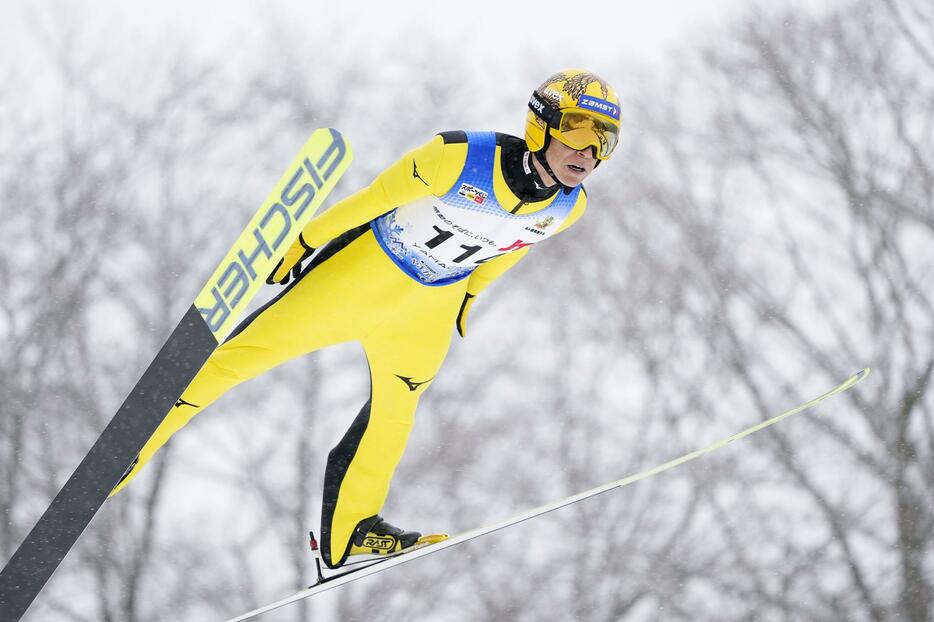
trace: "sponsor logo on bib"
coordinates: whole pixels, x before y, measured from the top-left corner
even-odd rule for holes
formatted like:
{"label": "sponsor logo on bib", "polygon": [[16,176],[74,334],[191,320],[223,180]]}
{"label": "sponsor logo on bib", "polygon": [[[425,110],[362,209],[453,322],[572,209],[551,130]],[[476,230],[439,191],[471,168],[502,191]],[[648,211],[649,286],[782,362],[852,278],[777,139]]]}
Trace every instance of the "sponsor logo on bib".
{"label": "sponsor logo on bib", "polygon": [[488,197],[488,193],[478,188],[467,183],[463,183],[458,191],[458,194],[478,204],[482,205]]}
{"label": "sponsor logo on bib", "polygon": [[545,230],[555,222],[555,218],[552,216],[548,216],[537,222],[532,226],[525,227],[526,230],[539,235],[546,235]]}

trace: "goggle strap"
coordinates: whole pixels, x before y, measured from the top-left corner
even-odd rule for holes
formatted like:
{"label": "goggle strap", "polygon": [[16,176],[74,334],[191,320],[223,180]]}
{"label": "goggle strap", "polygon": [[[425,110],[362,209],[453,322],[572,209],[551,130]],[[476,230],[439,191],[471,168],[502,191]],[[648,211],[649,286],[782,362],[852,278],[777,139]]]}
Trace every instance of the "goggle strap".
{"label": "goggle strap", "polygon": [[533,92],[529,100],[528,105],[529,109],[545,121],[548,126],[554,127],[560,119],[560,111],[549,103],[536,92]]}

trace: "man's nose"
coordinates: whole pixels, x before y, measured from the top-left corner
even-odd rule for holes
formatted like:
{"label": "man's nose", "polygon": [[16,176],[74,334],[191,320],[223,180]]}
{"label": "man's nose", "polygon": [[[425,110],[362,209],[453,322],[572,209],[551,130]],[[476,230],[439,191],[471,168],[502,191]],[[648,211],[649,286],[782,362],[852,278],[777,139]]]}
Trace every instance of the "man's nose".
{"label": "man's nose", "polygon": [[577,151],[577,154],[587,159],[595,159],[595,155],[593,152],[594,148],[595,147],[591,146],[584,149]]}

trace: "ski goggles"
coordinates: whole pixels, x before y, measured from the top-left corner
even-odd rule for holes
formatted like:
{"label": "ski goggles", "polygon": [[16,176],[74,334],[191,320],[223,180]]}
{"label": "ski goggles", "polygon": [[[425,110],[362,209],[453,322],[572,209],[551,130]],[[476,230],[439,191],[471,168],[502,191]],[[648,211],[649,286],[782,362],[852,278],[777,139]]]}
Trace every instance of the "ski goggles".
{"label": "ski goggles", "polygon": [[551,128],[551,135],[572,149],[579,150],[595,147],[595,154],[598,160],[607,160],[618,143],[618,127],[589,113],[574,111],[561,112],[559,126]]}
{"label": "ski goggles", "polygon": [[600,160],[608,159],[618,143],[619,129],[618,125],[596,113],[578,109],[561,111],[539,98],[534,92],[529,102],[529,108],[546,122],[552,136],[574,150],[584,150],[593,146],[596,158]]}

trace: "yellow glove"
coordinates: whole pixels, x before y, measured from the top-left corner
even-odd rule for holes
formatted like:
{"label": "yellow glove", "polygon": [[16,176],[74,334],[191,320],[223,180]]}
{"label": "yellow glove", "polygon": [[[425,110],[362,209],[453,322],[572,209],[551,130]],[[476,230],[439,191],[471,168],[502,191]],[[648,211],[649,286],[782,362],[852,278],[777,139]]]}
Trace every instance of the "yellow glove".
{"label": "yellow glove", "polygon": [[289,247],[284,256],[278,263],[270,275],[266,278],[266,283],[271,284],[275,284],[286,285],[290,280],[297,279],[302,269],[302,262],[313,254],[315,249],[306,244],[301,233],[294,243]]}
{"label": "yellow glove", "polygon": [[467,293],[464,299],[456,320],[456,324],[457,330],[461,337],[466,337],[466,321],[467,315],[475,297],[473,294]]}

